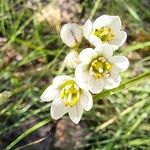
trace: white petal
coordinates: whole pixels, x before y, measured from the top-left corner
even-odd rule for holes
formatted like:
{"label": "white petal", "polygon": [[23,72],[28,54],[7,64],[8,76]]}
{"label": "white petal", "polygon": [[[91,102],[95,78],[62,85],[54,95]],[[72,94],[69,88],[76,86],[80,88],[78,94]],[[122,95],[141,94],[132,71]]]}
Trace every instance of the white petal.
{"label": "white petal", "polygon": [[81,43],[83,37],[82,34],[82,30],[80,26],[74,23],[67,23],[69,24],[65,24],[62,28],[60,34],[63,41],[66,45],[70,47],[74,47],[78,45],[80,43]]}
{"label": "white petal", "polygon": [[114,51],[115,51],[120,48],[119,47],[118,45],[111,44],[109,43],[113,50]]}
{"label": "white petal", "polygon": [[76,77],[76,82],[78,86],[82,89],[87,91],[88,90],[89,90],[88,84],[89,83],[81,80],[78,80]]}
{"label": "white petal", "polygon": [[121,56],[114,56],[109,60],[113,63],[112,67],[113,66],[112,70],[119,72],[123,72],[123,71],[127,70],[127,69],[129,66],[129,61],[127,57]]}
{"label": "white petal", "polygon": [[85,81],[87,81],[89,76],[88,69],[88,65],[84,64],[80,63],[82,64],[79,64],[75,71],[75,77],[78,79]]}
{"label": "white petal", "polygon": [[109,58],[113,55],[113,51],[112,47],[108,44],[103,44],[95,48],[95,50],[98,56],[104,56],[105,58]]}
{"label": "white petal", "polygon": [[[115,46],[115,45],[119,47],[123,45],[125,42],[127,38],[127,33],[123,31],[119,31],[121,32],[116,33],[115,38],[111,41],[109,42],[110,44]],[[116,50],[116,49],[115,48],[115,50]]]}
{"label": "white petal", "polygon": [[93,99],[91,93],[87,91],[82,91],[81,95],[80,96],[80,102],[83,108],[87,111],[89,111],[93,106]]}
{"label": "white petal", "polygon": [[72,121],[76,124],[78,124],[81,119],[83,113],[83,109],[80,103],[78,102],[80,101],[78,101],[75,106],[68,108],[69,110],[69,116]]}
{"label": "white petal", "polygon": [[88,37],[90,38],[88,39],[91,44],[96,47],[97,46],[101,45],[102,43],[102,41],[100,40],[101,39],[96,36],[92,34]]}
{"label": "white petal", "polygon": [[89,89],[93,94],[96,94],[101,92],[103,88],[104,84],[103,78],[95,79],[95,77],[94,76],[90,76],[88,81]]}
{"label": "white petal", "polygon": [[97,57],[97,55],[95,51],[93,51],[95,50],[91,48],[87,48],[82,51],[81,52],[79,56],[81,62],[83,62],[85,64],[89,64],[93,59]]}
{"label": "white petal", "polygon": [[104,44],[97,46],[96,45],[95,49],[94,49],[97,54],[98,57],[103,55],[103,46],[102,45]]}
{"label": "white petal", "polygon": [[60,35],[62,40],[66,45],[70,47],[74,47],[76,44],[76,42],[72,34],[72,32],[70,32],[69,27],[70,26],[72,25],[69,24],[65,24],[62,28],[60,32]]}
{"label": "white petal", "polygon": [[111,46],[107,44],[105,44],[102,46],[103,50],[103,56],[106,58],[110,58],[113,54],[113,50]]}
{"label": "white petal", "polygon": [[88,39],[90,34],[92,31],[92,24],[91,20],[87,20],[83,26],[83,34],[86,39]]}
{"label": "white petal", "polygon": [[69,76],[65,75],[61,75],[56,77],[53,79],[53,84],[58,87],[60,85],[64,83],[66,81],[71,80],[73,79]]}
{"label": "white petal", "polygon": [[81,43],[83,38],[83,30],[80,25],[73,23],[72,24],[72,30],[76,39],[77,39],[78,43]]}
{"label": "white petal", "polygon": [[57,99],[53,101],[51,105],[51,117],[56,120],[62,117],[67,111],[67,107],[66,106],[65,107],[63,101],[61,99]]}
{"label": "white petal", "polygon": [[99,17],[98,17],[93,24],[93,28],[94,30],[98,28],[105,27],[109,27],[114,31],[112,32],[116,32],[120,30],[122,26],[121,23],[120,17],[118,16],[112,16],[104,15]]}
{"label": "white petal", "polygon": [[41,98],[40,96],[41,100],[46,102],[54,100],[59,94],[59,90],[52,84],[53,85],[48,86],[41,96]]}
{"label": "white petal", "polygon": [[65,60],[65,64],[67,68],[76,68],[80,62],[78,52],[76,51],[72,51],[66,56]]}
{"label": "white petal", "polygon": [[74,58],[71,63],[72,67],[71,65],[70,67],[75,69],[79,64],[80,62],[79,58]]}
{"label": "white petal", "polygon": [[104,88],[107,89],[112,89],[118,87],[121,81],[121,78],[119,74],[117,73],[111,73],[111,76],[109,78],[105,78],[104,81]]}
{"label": "white petal", "polygon": [[87,85],[89,74],[88,69],[88,65],[84,64],[79,64],[76,69],[75,72],[75,80],[79,86],[83,89],[88,89]]}

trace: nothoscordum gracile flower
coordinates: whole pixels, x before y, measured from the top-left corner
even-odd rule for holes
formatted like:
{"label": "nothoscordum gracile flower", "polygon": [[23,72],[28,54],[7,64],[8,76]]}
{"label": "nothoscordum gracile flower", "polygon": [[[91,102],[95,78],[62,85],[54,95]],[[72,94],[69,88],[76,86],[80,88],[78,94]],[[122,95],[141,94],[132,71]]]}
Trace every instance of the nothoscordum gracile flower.
{"label": "nothoscordum gracile flower", "polygon": [[68,112],[69,114],[69,116],[74,123],[78,124],[80,120],[83,113],[83,109],[86,109],[84,110],[88,111],[92,108],[93,104],[93,100],[92,96],[89,91],[86,90],[81,88],[80,87],[76,81],[76,80],[68,76],[66,76],[62,75],[62,76],[55,77],[53,81],[53,84],[48,87],[43,93],[41,97],[41,100],[44,101],[52,101],[51,108],[51,114],[52,118],[57,120],[58,119]]}
{"label": "nothoscordum gracile flower", "polygon": [[83,37],[82,28],[78,25],[74,23],[70,23],[63,25],[63,26],[60,32],[61,38],[64,43],[69,47],[74,48],[74,47],[78,47],[82,41]]}
{"label": "nothoscordum gracile flower", "polygon": [[79,57],[79,55],[77,51],[72,51],[66,56],[65,61],[65,66],[68,68],[76,68],[80,62]]}
{"label": "nothoscordum gracile flower", "polygon": [[83,28],[83,34],[86,39],[89,40],[90,43],[95,46],[99,46],[97,45],[106,43],[110,44],[113,48],[113,50],[116,50],[125,43],[127,36],[126,32],[125,32],[121,30],[122,26],[121,21],[119,17],[120,16],[113,16],[103,15],[99,17],[94,21],[94,23],[91,22],[91,20],[87,20],[84,25]]}
{"label": "nothoscordum gracile flower", "polygon": [[112,56],[113,54],[113,50],[111,46],[107,44],[102,44],[104,45],[100,45],[94,49],[90,48],[85,49],[80,53],[79,57],[81,62],[77,67],[75,73],[75,75],[80,84],[80,86],[87,87],[88,87],[91,92],[95,94],[98,93],[100,93],[103,89],[111,89],[116,87],[119,86],[120,82],[121,82],[121,78],[119,74],[119,72],[123,72],[124,71],[128,68],[129,64],[129,62],[127,58],[123,56]]}

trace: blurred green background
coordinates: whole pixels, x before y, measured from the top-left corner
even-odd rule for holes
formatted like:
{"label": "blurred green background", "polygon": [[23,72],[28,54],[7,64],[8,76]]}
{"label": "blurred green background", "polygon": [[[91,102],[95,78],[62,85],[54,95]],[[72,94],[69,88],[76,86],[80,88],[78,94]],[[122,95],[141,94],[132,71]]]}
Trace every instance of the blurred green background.
{"label": "blurred green background", "polygon": [[150,83],[149,78],[143,78],[140,83],[122,90],[112,95],[106,95],[97,101],[94,102],[94,106],[90,112],[85,112],[79,125],[75,125],[69,120],[67,115],[57,121],[52,120],[50,116],[50,104],[40,102],[40,95],[49,84],[54,76],[64,73],[72,75],[72,71],[64,69],[62,65],[64,57],[71,50],[64,45],[60,38],[59,32],[62,24],[69,22],[74,22],[82,24],[89,18],[93,20],[99,16],[104,14],[113,15],[119,15],[122,21],[123,27],[128,35],[127,41],[120,49],[117,53],[127,56],[130,61],[130,68],[126,72],[122,74],[122,83],[144,73],[149,72],[150,60],[150,10],[150,0],[0,0],[0,150],[6,149],[29,150],[49,150],[53,149],[68,150],[79,149],[102,150],[150,150],[150,126],[149,122],[150,102]]}

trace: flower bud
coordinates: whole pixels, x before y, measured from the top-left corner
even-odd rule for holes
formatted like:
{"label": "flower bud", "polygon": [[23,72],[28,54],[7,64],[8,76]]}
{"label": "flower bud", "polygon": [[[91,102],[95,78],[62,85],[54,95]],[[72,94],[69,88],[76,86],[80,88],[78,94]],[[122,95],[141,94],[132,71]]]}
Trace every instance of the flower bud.
{"label": "flower bud", "polygon": [[62,28],[60,32],[61,38],[64,43],[68,46],[73,48],[74,47],[78,47],[82,41],[83,37],[82,32],[82,28],[78,25],[74,23],[67,23],[69,24],[65,24]]}
{"label": "flower bud", "polygon": [[65,61],[65,66],[68,68],[76,68],[80,62],[78,52],[76,51],[72,51],[66,56]]}

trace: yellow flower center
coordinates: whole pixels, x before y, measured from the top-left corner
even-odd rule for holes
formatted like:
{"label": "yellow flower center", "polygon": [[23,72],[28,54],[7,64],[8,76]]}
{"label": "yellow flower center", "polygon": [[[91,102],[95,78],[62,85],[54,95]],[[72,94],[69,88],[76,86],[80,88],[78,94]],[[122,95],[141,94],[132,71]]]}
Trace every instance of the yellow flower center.
{"label": "yellow flower center", "polygon": [[95,77],[97,79],[98,79],[105,76],[105,77],[109,77],[110,73],[110,71],[112,67],[111,63],[110,63],[103,57],[99,57],[99,58],[92,61],[90,65],[89,72],[89,73]]}
{"label": "yellow flower center", "polygon": [[72,107],[78,102],[80,94],[80,89],[78,85],[72,80],[68,81],[67,81],[62,85],[61,85],[60,89],[61,87],[60,97],[63,101],[65,106],[69,106]]}
{"label": "yellow flower center", "polygon": [[107,42],[108,42],[112,40],[113,38],[114,40],[115,35],[112,31],[111,28],[107,27],[102,27],[98,29],[97,28],[94,32],[94,35],[100,38],[102,40],[100,41]]}

